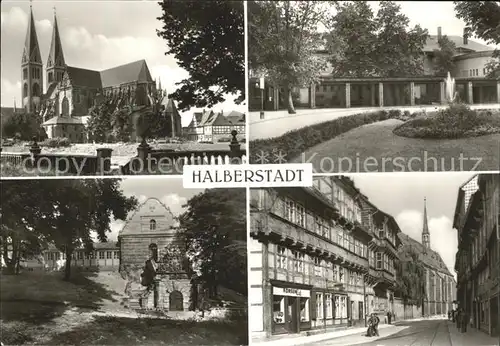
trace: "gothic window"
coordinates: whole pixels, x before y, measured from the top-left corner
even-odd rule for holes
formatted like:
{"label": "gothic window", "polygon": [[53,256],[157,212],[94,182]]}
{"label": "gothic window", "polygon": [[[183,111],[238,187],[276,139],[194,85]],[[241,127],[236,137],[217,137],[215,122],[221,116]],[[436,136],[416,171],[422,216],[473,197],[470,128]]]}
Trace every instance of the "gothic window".
{"label": "gothic window", "polygon": [[69,114],[69,102],[67,97],[65,96],[62,101],[62,115],[64,116],[68,116]]}
{"label": "gothic window", "polygon": [[28,70],[29,69],[25,68],[23,70],[23,79],[27,79],[28,77]]}
{"label": "gothic window", "polygon": [[156,230],[156,222],[153,218],[151,221],[150,219],[150,230],[152,231]]}
{"label": "gothic window", "polygon": [[39,83],[35,83],[33,86],[32,91],[33,96],[36,96],[34,97],[40,96],[40,88],[38,84]]}
{"label": "gothic window", "polygon": [[23,89],[23,97],[29,96],[28,95],[28,85],[29,84],[25,83]]}
{"label": "gothic window", "polygon": [[149,245],[150,254],[150,258],[154,259],[154,261],[158,261],[158,245],[153,243]]}
{"label": "gothic window", "polygon": [[49,72],[48,77],[48,82],[51,83],[55,80],[54,79],[53,72]]}

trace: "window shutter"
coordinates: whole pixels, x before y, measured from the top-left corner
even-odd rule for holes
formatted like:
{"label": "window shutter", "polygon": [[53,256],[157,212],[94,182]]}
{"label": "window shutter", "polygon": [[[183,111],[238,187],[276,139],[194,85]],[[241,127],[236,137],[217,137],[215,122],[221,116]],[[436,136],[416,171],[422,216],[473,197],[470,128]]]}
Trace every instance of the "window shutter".
{"label": "window shutter", "polygon": [[316,295],[316,291],[311,291],[310,308],[310,312],[311,320],[316,320],[317,316],[317,310]]}

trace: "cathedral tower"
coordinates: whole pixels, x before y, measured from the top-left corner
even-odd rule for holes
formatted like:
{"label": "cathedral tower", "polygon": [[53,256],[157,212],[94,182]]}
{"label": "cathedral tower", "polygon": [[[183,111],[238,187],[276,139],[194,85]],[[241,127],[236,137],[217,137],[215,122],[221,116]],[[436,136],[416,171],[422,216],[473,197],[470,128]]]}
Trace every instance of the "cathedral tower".
{"label": "cathedral tower", "polygon": [[40,109],[40,105],[42,93],[43,93],[42,62],[36,31],[32,8],[30,4],[30,17],[28,21],[28,26],[24,49],[22,57],[21,69],[22,75],[22,105],[26,112],[34,112]]}
{"label": "cathedral tower", "polygon": [[424,198],[424,209],[423,224],[422,239],[422,243],[425,247],[430,249],[430,235],[428,227],[427,213],[426,208],[426,198]]}
{"label": "cathedral tower", "polygon": [[52,83],[57,83],[62,81],[63,75],[66,69],[66,67],[60,36],[58,28],[57,20],[55,10],[54,12],[54,20],[52,38],[51,44],[47,61],[46,70],[46,79],[48,88]]}

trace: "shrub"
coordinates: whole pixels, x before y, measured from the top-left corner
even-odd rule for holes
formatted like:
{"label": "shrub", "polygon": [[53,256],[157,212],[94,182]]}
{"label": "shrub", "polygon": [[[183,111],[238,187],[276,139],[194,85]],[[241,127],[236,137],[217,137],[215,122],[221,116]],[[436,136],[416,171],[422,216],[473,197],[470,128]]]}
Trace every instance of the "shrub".
{"label": "shrub", "polygon": [[467,105],[461,104],[453,104],[446,108],[437,112],[415,118],[401,125],[394,129],[394,134],[405,137],[415,138],[442,139],[455,139],[459,138],[480,136],[495,133],[500,133],[500,112],[489,110],[478,110],[480,111],[471,110]]}
{"label": "shrub", "polygon": [[402,113],[398,110],[386,112],[385,110],[375,111],[376,112],[356,114],[339,118],[329,121],[316,124],[288,132],[279,137],[252,141],[249,143],[251,155],[250,161],[253,163],[263,163],[258,161],[260,153],[269,153],[272,151],[280,151],[286,154],[288,160],[293,159],[309,148],[338,136],[360,126],[393,118],[400,118]]}
{"label": "shrub", "polygon": [[57,138],[53,138],[47,139],[40,143],[40,146],[44,146],[52,148],[64,147],[68,147],[71,146],[71,143],[68,138],[64,138],[56,137]]}

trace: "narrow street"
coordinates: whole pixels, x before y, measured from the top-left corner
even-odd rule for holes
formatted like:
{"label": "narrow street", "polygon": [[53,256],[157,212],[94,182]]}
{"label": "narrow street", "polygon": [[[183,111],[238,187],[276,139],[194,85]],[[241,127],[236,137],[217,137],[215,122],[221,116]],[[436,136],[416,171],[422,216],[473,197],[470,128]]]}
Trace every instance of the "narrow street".
{"label": "narrow street", "polygon": [[344,346],[348,345],[369,346],[469,346],[489,346],[498,345],[498,339],[490,337],[482,332],[469,328],[467,333],[460,333],[454,324],[446,320],[423,320],[425,321],[403,322],[394,327],[381,329],[380,332],[380,337],[375,337],[369,338],[364,335],[357,334],[314,343],[306,344],[310,346],[316,345],[319,346]]}

